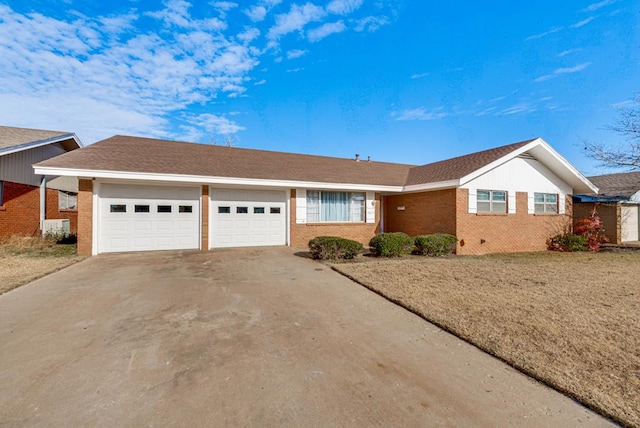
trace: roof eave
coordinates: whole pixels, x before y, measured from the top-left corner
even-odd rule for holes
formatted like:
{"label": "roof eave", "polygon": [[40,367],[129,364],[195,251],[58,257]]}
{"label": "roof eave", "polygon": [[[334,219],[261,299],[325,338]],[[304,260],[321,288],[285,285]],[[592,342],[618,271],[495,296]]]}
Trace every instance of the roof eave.
{"label": "roof eave", "polygon": [[82,178],[96,178],[116,180],[138,180],[154,182],[174,182],[200,184],[239,186],[298,188],[332,189],[337,190],[354,190],[395,193],[399,193],[403,191],[403,186],[365,184],[361,183],[340,183],[305,181],[264,179],[258,178],[226,177],[155,173],[112,171],[50,167],[41,166],[37,164],[33,166],[35,173],[40,175],[67,176]]}
{"label": "roof eave", "polygon": [[84,146],[76,135],[75,133],[69,133],[67,134],[63,134],[59,136],[49,138],[25,143],[5,148],[6,149],[0,149],[0,156],[6,155],[39,147],[66,141],[69,140],[73,140],[77,147],[66,150],[71,151],[79,148],[83,148]]}

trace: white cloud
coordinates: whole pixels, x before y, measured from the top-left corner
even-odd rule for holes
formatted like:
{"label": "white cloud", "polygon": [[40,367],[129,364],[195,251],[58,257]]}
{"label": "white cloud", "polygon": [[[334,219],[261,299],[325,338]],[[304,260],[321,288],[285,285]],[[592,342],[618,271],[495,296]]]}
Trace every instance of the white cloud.
{"label": "white cloud", "polygon": [[592,12],[602,8],[609,5],[613,4],[617,2],[617,0],[604,0],[599,2],[588,5],[588,6],[581,11],[586,12]]}
{"label": "white cloud", "polygon": [[257,81],[253,84],[256,86],[258,86],[263,85],[267,83],[267,80],[266,79],[262,79],[262,80]]}
{"label": "white cloud", "polygon": [[409,77],[412,79],[418,79],[423,78],[429,75],[429,73],[425,72],[423,73],[419,73],[413,74]]}
{"label": "white cloud", "polygon": [[228,135],[234,134],[247,128],[241,126],[225,117],[213,114],[205,113],[195,116],[187,117],[187,122],[198,127],[200,129],[207,134]]}
{"label": "white cloud", "polygon": [[326,23],[316,28],[309,30],[307,33],[308,40],[312,42],[316,42],[332,34],[342,32],[346,30],[346,26],[344,25],[343,21],[339,21],[332,23]]}
{"label": "white cloud", "polygon": [[595,19],[594,17],[589,17],[585,19],[575,23],[571,25],[571,28],[579,28],[589,23]]}
{"label": "white cloud", "polygon": [[256,5],[244,11],[244,12],[252,21],[257,22],[263,21],[265,18],[267,13],[267,9],[264,6],[260,5]]}
{"label": "white cloud", "polygon": [[441,119],[445,117],[449,116],[449,114],[442,111],[442,107],[431,111],[428,111],[423,107],[412,109],[407,109],[400,113],[395,115],[395,120],[401,121],[418,120],[434,120]]}
{"label": "white cloud", "polygon": [[287,69],[286,72],[289,73],[296,73],[304,70],[304,68],[300,67],[299,68]]}
{"label": "white cloud", "polygon": [[361,32],[363,31],[374,32],[383,26],[389,23],[388,19],[383,16],[368,16],[357,21],[355,27],[354,26],[355,31]]}
{"label": "white cloud", "polygon": [[299,58],[305,55],[308,51],[306,50],[297,49],[295,50],[291,50],[286,52],[287,59],[292,59]]}
{"label": "white cloud", "polygon": [[[203,104],[222,95],[233,97],[245,93],[248,74],[259,64],[256,51],[246,44],[255,36],[244,38],[243,43],[234,42],[222,33],[226,27],[215,24],[209,19],[196,20],[188,13],[189,5],[182,1],[169,1],[165,9],[147,14],[147,18],[154,19],[171,29],[161,37],[138,26],[138,19],[131,13],[116,16],[91,18],[71,13],[65,18],[55,19],[34,13],[24,15],[0,4],[0,73],[3,77],[3,84],[0,88],[0,115],[4,122],[24,126],[70,130],[78,133],[86,143],[117,133],[179,138],[172,129],[174,116],[194,103]],[[237,132],[242,126],[208,118],[209,127],[216,123],[228,132]]]}
{"label": "white cloud", "polygon": [[534,79],[535,82],[539,82],[546,81],[559,76],[563,74],[569,74],[576,73],[582,71],[588,67],[592,62],[586,62],[573,67],[563,68],[559,68],[553,71],[552,73],[538,77],[538,78]]}
{"label": "white cloud", "polygon": [[309,2],[301,6],[294,4],[288,13],[277,15],[275,19],[275,25],[268,30],[268,38],[274,40],[295,31],[301,31],[308,23],[322,19],[325,15],[323,8],[317,6]]}
{"label": "white cloud", "polygon": [[220,9],[225,11],[229,11],[230,10],[238,7],[238,4],[234,2],[224,1],[213,2],[212,4],[215,8]]}
{"label": "white cloud", "polygon": [[525,103],[519,103],[514,105],[513,105],[495,113],[495,115],[510,115],[528,112],[532,112],[536,109],[532,107]]}
{"label": "white cloud", "polygon": [[364,0],[333,0],[327,5],[326,9],[329,13],[344,15],[348,14],[358,9],[362,4]]}
{"label": "white cloud", "polygon": [[578,52],[582,50],[583,49],[577,48],[573,48],[575,49],[571,49],[565,50],[556,55],[558,56],[556,57],[562,57]]}
{"label": "white cloud", "polygon": [[545,31],[545,32],[533,35],[526,38],[525,41],[533,40],[542,38],[548,35],[556,33],[562,30],[564,28],[560,27],[554,27],[549,30]]}

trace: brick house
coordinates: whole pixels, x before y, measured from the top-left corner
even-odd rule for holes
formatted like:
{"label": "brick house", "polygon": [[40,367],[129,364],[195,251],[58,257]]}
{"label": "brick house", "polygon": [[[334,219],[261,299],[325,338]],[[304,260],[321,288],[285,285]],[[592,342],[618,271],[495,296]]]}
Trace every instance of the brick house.
{"label": "brick house", "polygon": [[573,196],[574,208],[574,223],[590,215],[595,209],[603,223],[605,233],[610,243],[621,244],[640,241],[640,172],[629,172],[588,177],[599,189],[598,195],[578,194]]}
{"label": "brick house", "polygon": [[572,193],[594,194],[597,188],[543,140],[538,138],[422,166],[337,158],[216,146],[123,136],[115,136],[76,151],[34,165],[37,174],[68,176],[79,178],[78,251],[83,254],[170,249],[203,249],[244,246],[285,245],[305,247],[309,239],[322,235],[336,235],[366,243],[378,232],[402,231],[414,235],[439,232],[455,234],[459,239],[458,254],[544,250],[547,237],[571,226]]}
{"label": "brick house", "polygon": [[70,221],[71,232],[76,234],[77,224],[77,207],[76,203],[77,187],[77,177],[42,176],[34,174],[33,164],[77,149],[83,146],[74,133],[0,126],[0,237],[14,235],[36,236],[41,233],[42,222],[46,219],[66,219]]}

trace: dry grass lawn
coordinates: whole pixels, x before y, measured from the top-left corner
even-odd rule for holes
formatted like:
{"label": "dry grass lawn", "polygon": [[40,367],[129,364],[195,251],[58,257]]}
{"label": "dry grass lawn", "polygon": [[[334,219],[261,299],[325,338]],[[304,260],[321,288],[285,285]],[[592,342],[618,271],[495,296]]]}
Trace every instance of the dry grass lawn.
{"label": "dry grass lawn", "polygon": [[335,269],[512,365],[622,423],[640,427],[640,254],[620,253],[548,253],[438,258],[413,257],[391,260],[362,258],[355,262],[333,264]]}
{"label": "dry grass lawn", "polygon": [[46,275],[84,259],[84,257],[77,256],[75,244],[61,245],[37,238],[12,237],[3,239],[0,243],[0,294],[4,293]]}

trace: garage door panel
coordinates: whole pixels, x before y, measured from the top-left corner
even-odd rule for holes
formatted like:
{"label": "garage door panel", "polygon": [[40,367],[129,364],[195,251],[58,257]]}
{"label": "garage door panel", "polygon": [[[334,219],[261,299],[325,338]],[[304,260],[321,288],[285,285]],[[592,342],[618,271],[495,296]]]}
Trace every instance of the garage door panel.
{"label": "garage door panel", "polygon": [[[149,186],[140,186],[102,183],[99,190],[98,253],[109,252],[162,250],[175,249],[199,249],[199,233],[200,229],[199,210],[200,188],[192,188]],[[113,212],[112,207],[116,207],[118,212]]]}
{"label": "garage door panel", "polygon": [[210,190],[211,204],[211,247],[286,245],[286,224],[285,220],[286,206],[286,191],[258,190],[212,189]]}

